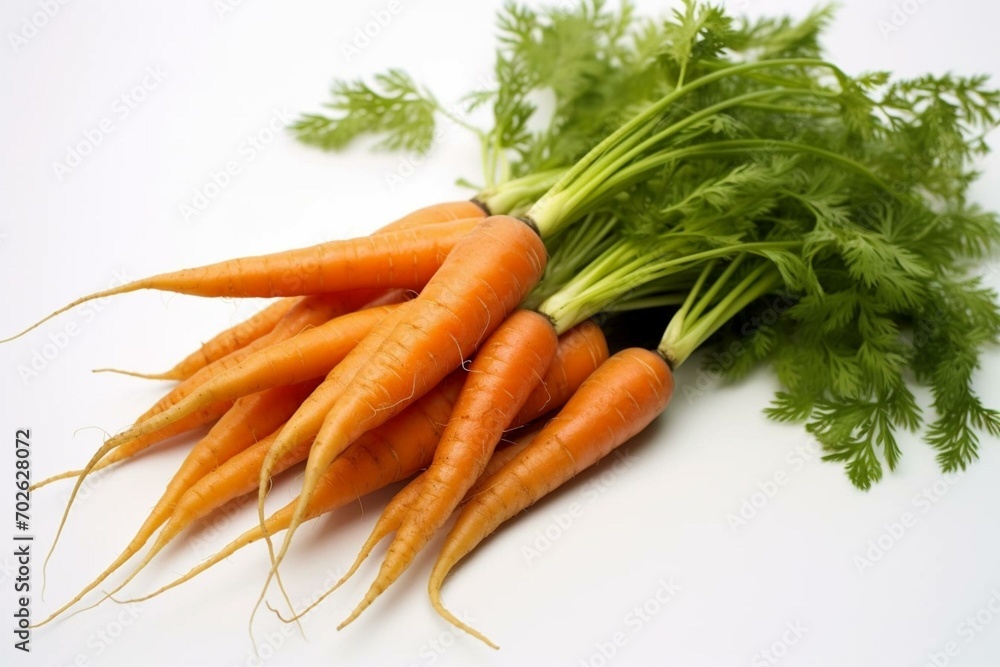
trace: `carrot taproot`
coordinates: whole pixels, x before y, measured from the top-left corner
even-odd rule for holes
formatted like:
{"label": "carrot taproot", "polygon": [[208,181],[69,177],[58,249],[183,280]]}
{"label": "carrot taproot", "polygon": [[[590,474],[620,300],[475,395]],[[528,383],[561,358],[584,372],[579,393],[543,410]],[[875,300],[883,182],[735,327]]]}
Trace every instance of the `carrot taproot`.
{"label": "carrot taproot", "polygon": [[[547,411],[561,407],[591,373],[599,367],[608,357],[607,343],[601,328],[590,321],[585,321],[559,337],[554,358],[542,380],[531,392],[510,426],[513,430],[527,424]],[[419,492],[420,486],[427,475],[426,471],[415,479],[389,503],[349,570],[337,585],[341,585],[352,576],[378,543],[402,525],[402,518],[406,516],[412,506],[412,500]],[[486,475],[492,473],[491,467],[499,465],[498,461],[506,462],[519,448],[510,447],[504,453],[496,452],[490,457],[486,468],[479,474],[474,486]]]}
{"label": "carrot taproot", "polygon": [[544,424],[539,423],[527,426],[524,431],[519,431],[517,437],[496,449],[490,458],[479,477],[466,493],[462,501],[463,504],[472,499],[482,488],[483,482],[489,478],[527,447],[535,438]]}
{"label": "carrot taproot", "polygon": [[319,382],[309,381],[301,384],[274,388],[239,399],[205,437],[194,446],[136,534],[116,560],[74,597],[37,626],[42,626],[54,619],[78,602],[137,553],[163,523],[169,519],[185,492],[212,471],[282,425]]}
{"label": "carrot taproot", "polygon": [[[462,238],[418,296],[402,310],[403,316],[375,353],[365,355],[360,345],[352,354],[366,362],[352,380],[350,389],[341,393],[327,414],[310,450],[295,516],[285,534],[282,547],[271,568],[274,573],[287,550],[318,483],[333,460],[360,435],[386,421],[439,382],[465,359],[508,316],[540,279],[547,260],[546,249],[537,233],[527,223],[509,216],[490,216]],[[261,471],[260,492],[261,501],[267,489],[270,467],[266,462]],[[276,459],[283,454],[277,445],[268,459]]]}
{"label": "carrot taproot", "polygon": [[239,398],[268,388],[293,384],[324,376],[334,367],[384,318],[400,306],[395,305],[370,308],[343,315],[280,343],[265,348],[248,356],[234,366],[216,374],[178,402],[166,409],[143,420],[116,437],[124,441],[164,427],[202,407],[222,400]]}
{"label": "carrot taproot", "polygon": [[309,247],[258,256],[240,258],[203,266],[155,275],[82,297],[55,311],[16,335],[0,340],[1,344],[20,337],[56,316],[91,300],[148,289],[205,297],[265,297],[305,295],[340,292],[364,288],[389,288],[420,289],[438,269],[456,243],[483,219],[472,218],[346,240],[329,242]]}
{"label": "carrot taproot", "polygon": [[[327,472],[310,505],[308,517],[312,519],[339,508],[387,485],[408,477],[429,463],[461,387],[462,377],[454,372],[433,390],[388,422],[364,435],[338,458]],[[265,534],[273,534],[286,529],[294,510],[294,500],[267,518],[264,529],[255,525],[209,559],[192,568],[188,573],[148,595],[130,601],[147,600],[189,580],[243,548],[264,538]],[[252,486],[256,489],[256,478]]]}
{"label": "carrot taproot", "polygon": [[[590,374],[594,372],[608,357],[607,345],[602,330],[597,326],[588,322],[575,327],[561,336],[552,363],[539,386],[530,393],[536,399],[527,401],[511,425],[512,431],[527,426],[528,432],[518,439],[517,445],[493,454],[479,478],[466,494],[466,499],[477,490],[484,475],[489,474],[512,457],[535,432],[532,422],[548,411],[560,408],[577,390]],[[351,577],[379,542],[397,529],[421,491],[422,483],[427,474],[427,470],[409,483],[386,507],[352,565],[340,580],[307,608],[294,615],[295,620],[318,605]],[[428,460],[421,468],[431,465]],[[318,493],[324,488],[321,483]],[[331,465],[336,466],[338,459]]]}
{"label": "carrot taproot", "polygon": [[102,368],[94,369],[95,374],[105,372],[152,380],[185,380],[202,368],[255,341],[272,331],[281,319],[298,303],[305,297],[285,297],[259,311],[249,318],[221,332],[206,342],[167,371],[158,373],[144,373],[113,368]]}
{"label": "carrot taproot", "polygon": [[[134,440],[168,427],[177,420],[182,420],[222,402],[229,401],[275,386],[295,384],[319,376],[345,356],[374,326],[397,306],[379,306],[354,312],[289,339],[280,345],[267,348],[251,355],[233,367],[208,379],[177,403],[147,418],[105,442],[92,457],[79,476],[67,504],[45,563],[49,560],[56,546],[75,498],[85,478],[99,461],[111,452]],[[308,362],[302,351],[303,343],[316,353],[310,355],[320,360],[319,364]]]}
{"label": "carrot taproot", "polygon": [[[300,297],[286,297],[269,306],[248,319],[220,333],[166,372],[149,374],[110,368],[97,369],[93,372],[112,372],[146,379],[169,380],[183,380],[204,366],[244,346],[272,330],[277,322],[293,305],[300,301]],[[486,216],[485,205],[472,199],[440,203],[418,209],[376,230],[375,234],[417,229],[425,226],[467,219],[480,219]]]}
{"label": "carrot taproot", "polygon": [[471,363],[467,380],[429,468],[423,475],[421,493],[401,519],[378,574],[368,591],[345,624],[354,620],[411,565],[416,556],[451,515],[455,508],[479,477],[506,429],[510,426],[551,365],[556,353],[558,338],[551,322],[544,316],[530,310],[521,310],[512,314],[484,342]]}
{"label": "carrot taproot", "polygon": [[656,353],[639,348],[629,348],[614,355],[587,379],[556,417],[546,425],[529,446],[483,483],[482,491],[473,498],[458,515],[433,568],[428,587],[432,605],[449,622],[495,648],[495,644],[447,610],[441,600],[441,589],[445,579],[454,566],[500,525],[602,458],[647,426],[666,406],[673,392],[673,375],[666,361]]}
{"label": "carrot taproot", "polygon": [[[407,303],[383,319],[347,357],[330,372],[321,384],[296,412],[279,434],[260,469],[260,479],[270,479],[276,464],[289,451],[301,448],[305,442],[313,442],[332,403],[346,388],[370,357],[386,340],[411,304]],[[272,565],[253,610],[250,620],[251,624],[273,578],[281,579]],[[258,521],[261,528],[265,528],[264,503],[267,489],[258,482]],[[265,529],[264,538],[272,564],[276,562],[274,547],[269,535]]]}
{"label": "carrot taproot", "polygon": [[[370,482],[382,486],[412,473],[413,468],[429,458],[450,414],[461,384],[461,377],[457,375],[444,380],[438,387],[395,418],[361,438],[338,471],[342,474],[357,467],[367,466],[376,479]],[[197,482],[182,497],[148,553],[128,577],[105,597],[109,597],[129,583],[160,551],[188,526],[229,502],[256,489],[260,469],[270,444],[277,435],[276,431],[271,435],[234,456],[226,463]],[[310,445],[308,440],[287,451],[274,468],[277,474],[304,460]],[[360,496],[354,488],[342,503]],[[314,516],[327,512],[318,504]]]}
{"label": "carrot taproot", "polygon": [[[387,485],[409,477],[430,464],[436,446],[448,420],[462,383],[462,371],[455,371],[433,390],[384,425],[368,432],[336,459],[324,476],[309,506],[307,520],[335,510]],[[557,380],[544,392],[548,399],[547,404],[535,402],[536,413],[521,411],[517,426],[531,422],[546,410],[558,408],[575,392],[584,379],[606,359],[607,353],[600,328],[594,326],[581,331],[577,328],[561,336],[553,365],[542,381]],[[192,568],[188,573],[151,594],[130,601],[143,601],[185,582],[248,545],[287,528],[295,509],[294,500],[266,519],[264,530],[257,524],[209,559]],[[526,446],[537,431],[529,426],[528,433],[521,433],[514,443],[495,452],[484,470],[482,479],[504,464]],[[479,487],[474,486],[466,496],[471,497]],[[419,477],[409,484],[404,491],[415,485]]]}
{"label": "carrot taproot", "polygon": [[[281,618],[287,622],[305,615],[351,578],[374,548],[386,537],[399,529],[407,515],[411,513],[424,492],[423,485],[426,478],[427,470],[412,480],[394,496],[383,511],[355,560],[347,571],[337,583],[306,608],[289,619]],[[481,476],[466,492],[462,502],[466,502],[479,491],[482,481],[499,469],[529,445],[538,431],[530,430],[516,439],[513,443],[494,452],[484,468]],[[287,516],[281,518],[290,518],[291,504],[282,510]],[[322,484],[316,493],[318,497],[322,492]],[[341,459],[337,459],[330,468],[334,468]]]}

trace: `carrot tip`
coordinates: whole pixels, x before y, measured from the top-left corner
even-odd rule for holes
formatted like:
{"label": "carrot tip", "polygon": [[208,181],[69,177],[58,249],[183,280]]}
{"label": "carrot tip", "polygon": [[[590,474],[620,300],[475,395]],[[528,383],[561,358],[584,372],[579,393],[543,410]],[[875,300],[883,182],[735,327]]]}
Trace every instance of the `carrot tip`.
{"label": "carrot tip", "polygon": [[108,373],[128,376],[142,379],[155,380],[172,380],[177,379],[170,373],[143,373],[113,368],[99,368],[92,370],[92,373]]}

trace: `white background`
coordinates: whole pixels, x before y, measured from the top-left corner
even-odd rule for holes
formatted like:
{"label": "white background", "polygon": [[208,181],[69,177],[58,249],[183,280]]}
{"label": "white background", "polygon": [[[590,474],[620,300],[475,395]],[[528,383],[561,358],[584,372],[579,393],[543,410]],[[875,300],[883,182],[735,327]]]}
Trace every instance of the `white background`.
{"label": "white background", "polygon": [[[629,448],[629,468],[602,466],[520,517],[482,547],[446,585],[445,600],[503,646],[499,653],[452,632],[425,601],[429,555],[355,624],[340,634],[333,629],[360,597],[375,571],[372,564],[306,621],[306,641],[264,612],[254,630],[270,664],[464,665],[469,664],[603,665],[598,647],[620,631],[626,642],[606,664],[692,666],[766,665],[761,651],[780,641],[789,623],[806,629],[777,665],[923,665],[955,641],[956,657],[936,656],[937,665],[1000,665],[1000,610],[999,447],[984,442],[981,461],[954,483],[943,482],[929,448],[907,437],[900,469],[866,495],[851,487],[839,466],[819,461],[801,428],[768,423],[761,413],[775,382],[763,371],[739,386],[704,385],[694,364],[679,373],[677,395],[667,414]],[[400,0],[402,11],[350,61],[341,49],[386,1],[243,3],[221,13],[209,2],[68,2],[23,45],[10,42],[40,6],[38,0],[5,0],[0,11],[0,82],[4,97],[0,127],[0,307],[5,335],[71,299],[124,278],[363,233],[413,208],[469,194],[452,185],[457,175],[477,176],[477,147],[456,131],[392,191],[385,176],[399,170],[401,157],[354,152],[336,157],[298,144],[281,132],[256,153],[245,143],[283,115],[317,108],[331,80],[403,65],[450,103],[490,72],[495,1]],[[31,428],[35,478],[81,465],[109,432],[124,427],[165,389],[161,385],[88,372],[105,364],[152,371],[168,367],[201,341],[260,306],[140,293],[67,315],[1,350],[3,478],[13,478],[13,436],[16,428]],[[0,654],[4,665],[255,665],[245,625],[265,569],[264,549],[255,545],[192,583],[127,613],[110,604],[35,632],[30,657],[12,649],[13,559],[0,545]],[[846,0],[826,40],[833,57],[849,71],[889,67],[903,75],[952,70],[965,74],[1000,71],[1000,5],[984,1],[899,1],[898,29],[883,35],[895,4],[886,0]],[[185,452],[188,441],[162,448],[97,482],[78,503],[49,570],[48,598],[31,597],[36,620],[77,591],[123,548]],[[295,600],[304,599],[350,562],[389,494],[384,492],[304,528],[284,571]],[[167,552],[129,590],[139,594],[165,582],[253,523],[253,513],[246,506],[231,517],[210,523]],[[34,584],[67,492],[65,484],[33,497]],[[203,212],[186,222],[179,209],[233,159],[242,170]],[[61,181],[53,166],[107,118],[113,131]],[[989,405],[1000,406],[1000,353],[986,354],[977,385]],[[748,522],[734,530],[728,520],[779,472],[785,481]],[[807,2],[754,0],[728,3],[733,11],[803,13]],[[166,74],[126,116],[116,100],[142,82],[148,67]],[[674,598],[642,622],[630,611],[656,597],[662,579],[680,586]],[[862,573],[857,564],[880,538],[890,549]],[[975,197],[988,208],[1000,209],[998,190],[981,183]],[[524,555],[546,530],[560,535],[535,558]],[[883,535],[909,511],[916,522],[895,538]],[[12,509],[0,511],[0,542],[13,533]],[[13,488],[0,482],[0,508],[13,508]],[[1000,159],[985,162],[986,182],[998,182]],[[552,528],[576,502],[579,512],[566,529]],[[293,484],[274,490],[275,503],[291,498]],[[979,631],[961,623],[983,609]],[[35,356],[38,375],[21,376]]]}

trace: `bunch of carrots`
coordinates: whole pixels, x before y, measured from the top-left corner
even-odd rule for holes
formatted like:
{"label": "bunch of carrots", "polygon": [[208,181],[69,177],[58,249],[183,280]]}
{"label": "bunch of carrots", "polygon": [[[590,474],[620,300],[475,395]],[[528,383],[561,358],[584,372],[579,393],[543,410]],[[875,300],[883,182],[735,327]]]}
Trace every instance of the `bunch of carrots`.
{"label": "bunch of carrots", "polygon": [[[895,430],[917,428],[922,418],[908,384],[921,381],[933,387],[935,418],[925,435],[947,467],[963,467],[974,458],[980,432],[1000,434],[1000,414],[980,404],[971,384],[979,349],[1000,335],[1000,316],[993,295],[966,272],[1000,240],[998,218],[967,201],[972,157],[986,149],[981,136],[995,123],[1000,97],[982,78],[927,77],[895,82],[884,72],[851,77],[823,58],[817,40],[831,13],[822,8],[797,23],[785,18],[743,21],[689,0],[669,18],[639,18],[627,4],[615,12],[592,0],[575,9],[534,10],[510,4],[501,14],[495,88],[471,95],[470,108],[492,107],[493,127],[486,132],[453,115],[400,71],[335,86],[331,116],[307,115],[292,129],[307,143],[338,151],[363,134],[380,135],[387,149],[426,149],[441,116],[473,130],[483,146],[484,183],[473,198],[419,209],[365,237],[158,275],[79,299],[33,326],[88,300],[150,288],[206,297],[268,297],[275,301],[248,320],[220,333],[166,372],[134,376],[176,383],[164,397],[101,447],[83,467],[34,484],[34,490],[60,479],[76,479],[59,532],[86,477],[172,437],[211,424],[208,434],[195,443],[131,542],[105,572],[39,625],[75,606],[151,543],[136,567],[97,603],[114,596],[189,526],[240,496],[257,492],[258,523],[211,558],[142,600],[179,585],[253,542],[264,541],[272,558],[260,599],[274,579],[284,595],[279,569],[301,524],[396,482],[410,480],[385,508],[343,583],[382,540],[393,537],[369,592],[340,627],[353,621],[405,572],[435,535],[453,521],[429,577],[433,607],[451,623],[496,646],[444,608],[441,589],[451,569],[499,526],[627,442],[666,409],[674,390],[674,370],[702,347],[743,341],[734,377],[759,363],[772,363],[783,386],[769,412],[778,419],[804,421],[833,459],[846,462],[851,481],[865,489],[899,458]],[[610,355],[606,333],[627,310],[665,331],[657,348],[626,347]],[[299,497],[268,515],[265,510],[272,479],[305,461]],[[768,298],[780,294],[793,305],[765,330],[746,327]],[[938,322],[929,342],[916,343],[908,333],[929,317]],[[530,100],[539,89],[554,92],[553,108],[543,112]],[[546,112],[541,130],[527,128]]]}

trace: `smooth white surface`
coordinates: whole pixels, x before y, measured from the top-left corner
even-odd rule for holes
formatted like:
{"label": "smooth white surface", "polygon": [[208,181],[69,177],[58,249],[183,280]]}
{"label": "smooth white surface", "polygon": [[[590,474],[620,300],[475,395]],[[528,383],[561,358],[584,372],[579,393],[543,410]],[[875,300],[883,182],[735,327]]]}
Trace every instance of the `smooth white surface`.
{"label": "smooth white surface", "polygon": [[[463,665],[467,664],[736,666],[907,665],[942,664],[983,667],[1000,664],[1000,544],[996,518],[1000,500],[1000,448],[985,441],[980,462],[954,484],[943,484],[928,447],[906,438],[901,468],[866,495],[851,487],[839,466],[819,462],[801,428],[768,423],[760,413],[775,382],[762,371],[743,384],[692,394],[682,388],[700,385],[697,370],[684,368],[674,403],[663,418],[628,449],[627,464],[610,460],[508,525],[448,581],[445,600],[503,646],[498,654],[451,630],[428,606],[424,590],[432,556],[421,557],[408,575],[346,632],[333,629],[360,597],[376,570],[372,563],[305,622],[308,641],[263,611],[254,630],[268,664]],[[349,63],[341,50],[386,2],[238,2],[220,17],[217,3],[69,2],[17,50],[8,37],[39,9],[38,0],[6,0],[0,8],[0,82],[5,95],[0,126],[0,254],[3,335],[87,291],[163,270],[360,234],[417,206],[468,194],[451,185],[457,175],[477,176],[477,147],[456,131],[391,193],[385,175],[399,169],[401,157],[354,152],[337,157],[301,146],[282,133],[263,144],[269,122],[319,105],[331,80],[402,65],[450,102],[490,71],[495,1],[399,0],[402,11]],[[196,344],[258,306],[142,293],[67,314],[0,350],[3,399],[0,478],[12,481],[14,429],[31,427],[35,479],[83,464],[108,432],[122,428],[164,390],[162,385],[88,372],[104,364],[152,371],[168,367]],[[11,648],[13,484],[0,482],[0,654],[4,665],[255,665],[245,625],[265,570],[266,554],[258,544],[178,590],[127,611],[110,604],[34,632],[30,658]],[[846,0],[826,40],[833,57],[850,71],[888,67],[900,73],[1000,71],[996,34],[1000,5],[983,1]],[[35,620],[69,598],[123,548],[185,452],[175,446],[159,450],[101,480],[78,502],[49,570],[47,599],[39,599],[40,567],[69,487],[63,483],[33,497]],[[390,493],[384,492],[303,528],[283,573],[297,603],[312,595],[349,563]],[[256,521],[244,505],[168,550],[129,590],[143,593],[180,573]],[[179,210],[231,160],[241,170],[204,211],[187,222]],[[113,130],[61,183],[52,166],[106,118]],[[914,520],[878,562],[860,574],[855,560],[909,511]],[[787,476],[746,525],[732,530],[728,518],[780,472]],[[1000,353],[990,351],[977,383],[988,405],[1000,406]],[[999,209],[1000,160],[992,157],[976,193],[982,205]],[[803,13],[806,2],[727,2],[735,11]],[[118,97],[142,83],[149,67],[161,78],[126,115]],[[774,663],[761,655],[797,623],[801,637]],[[878,21],[892,21],[894,5],[911,12],[898,30],[883,36]],[[36,353],[51,356],[36,377],[20,377]],[[655,602],[663,581],[680,587],[666,605]],[[608,661],[599,653],[616,635],[622,645]],[[288,479],[272,493],[276,503],[292,497]],[[981,611],[978,632],[963,620]],[[263,131],[259,150],[245,142]],[[548,546],[538,537],[559,534]],[[953,641],[958,655],[942,654]]]}

